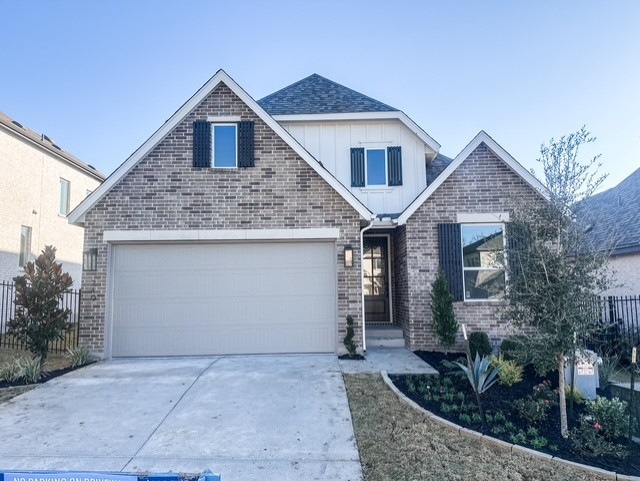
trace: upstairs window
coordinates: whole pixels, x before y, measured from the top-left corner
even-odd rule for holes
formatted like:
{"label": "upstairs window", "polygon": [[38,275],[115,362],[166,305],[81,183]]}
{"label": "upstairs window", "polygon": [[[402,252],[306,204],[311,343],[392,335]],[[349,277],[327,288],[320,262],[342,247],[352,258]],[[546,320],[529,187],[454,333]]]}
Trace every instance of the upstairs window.
{"label": "upstairs window", "polygon": [[382,186],[387,185],[386,170],[386,149],[366,149],[366,156],[367,180],[367,186]]}
{"label": "upstairs window", "polygon": [[386,148],[362,148],[364,147],[351,148],[351,187],[365,187],[402,186],[402,151],[400,146],[390,146]]}
{"label": "upstairs window", "polygon": [[213,163],[213,167],[218,168],[237,168],[237,125],[233,124],[214,124],[212,127],[212,141]]}
{"label": "upstairs window", "polygon": [[27,264],[28,260],[31,250],[31,227],[25,226],[21,226],[20,239],[19,263],[19,267],[23,267]]}
{"label": "upstairs window", "polygon": [[70,182],[60,177],[60,191],[59,210],[59,214],[65,216],[68,214],[70,206]]}

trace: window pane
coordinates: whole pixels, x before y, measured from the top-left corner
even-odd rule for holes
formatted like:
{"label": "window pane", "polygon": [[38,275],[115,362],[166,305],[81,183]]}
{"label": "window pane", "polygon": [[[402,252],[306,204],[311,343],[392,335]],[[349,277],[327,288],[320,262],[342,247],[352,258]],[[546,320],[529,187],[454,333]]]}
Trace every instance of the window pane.
{"label": "window pane", "polygon": [[70,182],[64,179],[60,179],[60,194],[59,213],[62,215],[67,215],[69,211],[70,189]]}
{"label": "window pane", "polygon": [[373,280],[370,278],[364,278],[364,295],[373,295]]}
{"label": "window pane", "polygon": [[386,185],[385,153],[385,149],[377,149],[373,150],[367,150],[367,185]]}
{"label": "window pane", "polygon": [[19,266],[22,267],[26,265],[31,249],[31,227],[21,226],[20,241]]}
{"label": "window pane", "polygon": [[465,292],[465,299],[500,299],[504,296],[505,282],[505,274],[503,270],[464,270]]}
{"label": "window pane", "polygon": [[501,225],[462,225],[463,260],[464,267],[492,267],[499,268],[503,267],[504,253],[503,231]]}
{"label": "window pane", "polygon": [[223,126],[214,126],[214,133],[213,137],[214,147],[214,167],[236,167],[236,151],[237,147],[236,142],[236,126],[233,125]]}
{"label": "window pane", "polygon": [[363,261],[363,265],[364,275],[367,276],[371,276],[372,274],[372,260],[370,259],[364,259]]}

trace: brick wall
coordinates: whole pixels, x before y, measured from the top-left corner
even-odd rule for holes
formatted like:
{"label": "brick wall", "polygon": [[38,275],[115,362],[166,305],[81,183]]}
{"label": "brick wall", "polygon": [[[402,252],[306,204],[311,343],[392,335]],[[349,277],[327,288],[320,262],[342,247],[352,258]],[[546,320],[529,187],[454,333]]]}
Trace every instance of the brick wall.
{"label": "brick wall", "polygon": [[[411,349],[439,349],[431,328],[432,321],[429,294],[439,266],[437,225],[441,223],[456,223],[458,213],[486,213],[509,212],[517,199],[543,202],[542,197],[493,154],[485,145],[481,144],[410,218],[405,227],[404,240],[399,232],[400,243],[406,242],[406,279],[409,295],[406,301],[396,303],[401,325],[404,329],[406,342]],[[495,343],[508,333],[508,323],[501,319],[501,302],[471,301],[455,303],[454,307],[458,322],[467,324],[469,331],[481,330],[486,332]],[[459,333],[459,349],[463,336]]]}
{"label": "brick wall", "polygon": [[[225,85],[221,84],[195,109],[105,197],[85,216],[85,248],[98,247],[98,271],[84,273],[83,286],[85,290],[81,311],[81,343],[97,353],[103,353],[106,291],[107,245],[101,241],[103,230],[224,229],[340,228],[340,237],[337,242],[338,344],[340,349],[346,330],[345,316],[350,313],[356,322],[356,344],[362,346],[361,325],[359,229],[360,225],[359,214],[301,158]],[[244,120],[255,120],[255,167],[247,169],[197,169],[192,167],[192,123],[196,120],[206,120],[208,116],[239,116]],[[354,248],[354,267],[344,268],[343,248],[347,244]]]}

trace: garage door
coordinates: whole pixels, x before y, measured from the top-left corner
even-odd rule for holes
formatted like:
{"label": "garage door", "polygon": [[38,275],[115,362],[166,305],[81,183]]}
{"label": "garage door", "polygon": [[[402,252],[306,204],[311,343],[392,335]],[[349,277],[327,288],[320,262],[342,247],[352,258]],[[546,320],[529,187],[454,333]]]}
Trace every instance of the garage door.
{"label": "garage door", "polygon": [[331,242],[270,242],[272,243],[115,245],[113,249],[112,326],[111,352],[113,357],[134,356],[167,356],[258,353],[296,353],[335,352],[336,346],[335,244]]}

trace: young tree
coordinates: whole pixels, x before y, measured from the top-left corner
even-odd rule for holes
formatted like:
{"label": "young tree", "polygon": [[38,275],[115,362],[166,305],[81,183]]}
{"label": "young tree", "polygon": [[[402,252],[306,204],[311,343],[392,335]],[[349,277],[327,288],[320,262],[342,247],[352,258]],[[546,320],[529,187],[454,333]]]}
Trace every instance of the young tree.
{"label": "young tree", "polygon": [[56,248],[47,245],[35,262],[28,262],[24,269],[25,274],[14,278],[16,289],[16,315],[8,322],[9,333],[15,335],[19,341],[25,342],[28,348],[35,358],[39,357],[41,364],[46,360],[50,342],[63,338],[68,327],[68,320],[71,310],[60,308],[60,302],[65,291],[71,287],[72,280],[69,274],[62,271],[62,265],[55,262]]}
{"label": "young tree", "polygon": [[458,323],[455,317],[453,306],[453,297],[449,289],[447,278],[443,272],[439,271],[435,280],[432,285],[431,297],[431,301],[430,305],[433,316],[433,330],[441,345],[447,350],[455,344],[458,327]]}
{"label": "young tree", "polygon": [[504,315],[520,328],[526,339],[523,345],[540,373],[546,373],[554,369],[559,371],[559,397],[562,436],[568,436],[564,374],[565,358],[574,359],[576,347],[575,336],[588,336],[596,327],[585,322],[585,301],[608,286],[609,280],[606,269],[609,245],[590,245],[585,235],[585,228],[576,215],[579,202],[593,193],[607,176],[598,174],[598,156],[584,162],[579,159],[580,147],[595,140],[584,127],[579,131],[556,140],[551,139],[548,145],[542,145],[539,161],[543,166],[545,184],[549,193],[549,202],[528,203],[517,206],[513,211],[507,232],[508,249],[507,256],[508,287],[505,295],[507,303]]}

